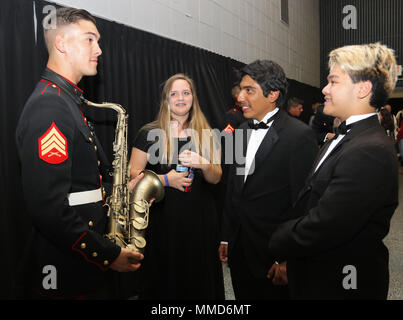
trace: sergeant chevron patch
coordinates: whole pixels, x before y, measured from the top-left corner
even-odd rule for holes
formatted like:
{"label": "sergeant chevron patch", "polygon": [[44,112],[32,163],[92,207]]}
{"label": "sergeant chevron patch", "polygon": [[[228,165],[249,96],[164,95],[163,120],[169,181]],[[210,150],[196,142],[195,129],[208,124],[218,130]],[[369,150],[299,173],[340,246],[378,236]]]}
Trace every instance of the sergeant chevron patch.
{"label": "sergeant chevron patch", "polygon": [[59,164],[63,162],[68,159],[67,143],[67,139],[53,122],[49,129],[38,139],[38,145],[39,157],[44,161],[51,164]]}
{"label": "sergeant chevron patch", "polygon": [[226,133],[232,133],[236,130],[231,126],[230,122],[224,130]]}

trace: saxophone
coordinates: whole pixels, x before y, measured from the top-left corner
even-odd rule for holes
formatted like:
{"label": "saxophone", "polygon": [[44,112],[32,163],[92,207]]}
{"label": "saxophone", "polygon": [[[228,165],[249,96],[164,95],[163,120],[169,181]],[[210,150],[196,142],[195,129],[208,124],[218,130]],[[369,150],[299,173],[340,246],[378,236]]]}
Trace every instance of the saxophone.
{"label": "saxophone", "polygon": [[128,184],[130,180],[130,167],[128,163],[128,116],[124,108],[120,104],[107,103],[97,104],[84,99],[83,102],[89,106],[112,109],[117,112],[117,123],[115,131],[115,138],[113,144],[114,159],[112,163],[113,171],[113,180],[112,193],[106,200],[106,205],[108,209],[108,229],[106,234],[106,238],[123,248],[127,248],[133,251],[143,253],[146,245],[145,232],[148,226],[150,201],[153,199],[157,202],[163,199],[164,195],[164,187],[156,173],[150,170],[143,170],[144,175],[142,179],[137,183],[132,192],[129,191]]}

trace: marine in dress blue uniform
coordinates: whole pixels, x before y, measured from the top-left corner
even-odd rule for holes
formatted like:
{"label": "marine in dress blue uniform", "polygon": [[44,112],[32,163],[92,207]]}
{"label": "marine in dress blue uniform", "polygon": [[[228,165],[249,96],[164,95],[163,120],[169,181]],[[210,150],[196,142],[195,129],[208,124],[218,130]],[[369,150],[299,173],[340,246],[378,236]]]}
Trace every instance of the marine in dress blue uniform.
{"label": "marine in dress blue uniform", "polygon": [[[120,247],[104,238],[106,223],[106,215],[102,193],[103,189],[99,166],[98,147],[95,143],[95,139],[79,109],[81,90],[53,71],[47,69],[26,104],[18,124],[16,135],[18,150],[21,162],[23,187],[26,206],[33,224],[33,232],[24,256],[19,279],[20,285],[35,289],[45,295],[76,296],[93,293],[104,284],[105,273],[120,253]],[[44,289],[43,282],[46,275],[43,271],[44,266],[54,266],[57,273],[56,289]],[[93,201],[82,204],[79,197],[85,192],[92,192]]]}
{"label": "marine in dress blue uniform", "polygon": [[77,85],[83,76],[96,75],[98,57],[102,52],[98,44],[100,36],[95,24],[95,19],[85,10],[69,8],[59,8],[56,12],[56,28],[45,29],[45,38],[49,56],[47,67],[25,106],[20,118],[16,132],[16,142],[21,164],[21,172],[24,198],[33,228],[31,237],[22,256],[16,281],[16,285],[46,297],[74,298],[97,294],[103,290],[108,269],[121,272],[138,270],[142,256],[125,248],[121,248],[104,237],[107,221],[107,217],[103,199],[105,195],[100,172],[100,147],[95,136],[80,110],[83,92]]}

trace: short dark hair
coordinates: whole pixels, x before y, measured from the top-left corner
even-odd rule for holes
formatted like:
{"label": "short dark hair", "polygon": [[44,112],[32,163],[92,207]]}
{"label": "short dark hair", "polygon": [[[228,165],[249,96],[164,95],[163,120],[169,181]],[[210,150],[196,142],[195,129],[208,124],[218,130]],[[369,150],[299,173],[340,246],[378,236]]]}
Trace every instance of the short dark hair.
{"label": "short dark hair", "polygon": [[[56,9],[56,28],[74,23],[76,23],[80,20],[86,20],[91,22],[95,24],[96,26],[96,21],[94,17],[87,11],[83,9],[69,8],[64,7],[60,7]],[[46,27],[44,31],[46,32]],[[47,17],[43,18],[46,19]]]}
{"label": "short dark hair", "polygon": [[266,98],[271,91],[279,91],[280,93],[278,98],[276,102],[276,106],[280,107],[284,104],[288,86],[288,83],[284,71],[280,65],[273,61],[269,60],[257,60],[242,68],[239,73],[241,80],[245,75],[249,75],[253,80],[257,82],[262,89],[264,95]]}
{"label": "short dark hair", "polygon": [[294,107],[304,103],[304,101],[300,99],[295,97],[292,97],[288,99],[287,105],[287,109],[288,111],[290,107]]}

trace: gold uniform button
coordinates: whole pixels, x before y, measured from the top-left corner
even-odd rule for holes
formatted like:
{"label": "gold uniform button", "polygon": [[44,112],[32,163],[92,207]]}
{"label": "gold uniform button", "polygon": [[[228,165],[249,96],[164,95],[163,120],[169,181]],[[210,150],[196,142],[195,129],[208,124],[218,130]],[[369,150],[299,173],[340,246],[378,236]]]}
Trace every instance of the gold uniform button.
{"label": "gold uniform button", "polygon": [[90,136],[89,138],[89,142],[92,143],[93,141],[93,140]]}
{"label": "gold uniform button", "polygon": [[97,150],[97,146],[95,144],[94,149],[96,152]]}
{"label": "gold uniform button", "polygon": [[105,266],[109,264],[109,261],[107,260],[105,260],[104,263]]}
{"label": "gold uniform button", "polygon": [[93,252],[92,255],[94,258],[97,257],[98,253],[97,255],[97,252]]}
{"label": "gold uniform button", "polygon": [[86,248],[86,243],[81,243],[81,248],[84,249]]}
{"label": "gold uniform button", "polygon": [[98,162],[98,168],[101,164],[101,163],[98,159],[97,164]]}
{"label": "gold uniform button", "polygon": [[53,84],[52,87],[54,88],[58,87],[57,86]]}
{"label": "gold uniform button", "polygon": [[89,221],[88,225],[90,226],[88,227],[93,227],[94,224],[93,221]]}

